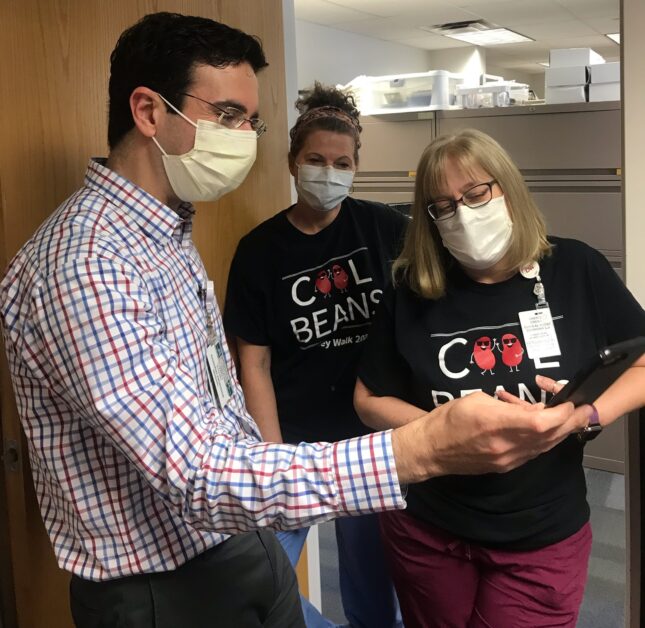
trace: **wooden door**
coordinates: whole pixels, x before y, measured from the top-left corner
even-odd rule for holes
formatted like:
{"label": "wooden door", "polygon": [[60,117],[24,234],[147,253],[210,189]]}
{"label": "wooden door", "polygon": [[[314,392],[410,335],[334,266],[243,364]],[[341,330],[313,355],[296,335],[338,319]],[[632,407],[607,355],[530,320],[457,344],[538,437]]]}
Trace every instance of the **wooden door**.
{"label": "wooden door", "polygon": [[[260,73],[261,113],[271,129],[260,141],[257,163],[243,188],[212,206],[199,207],[194,235],[210,276],[215,280],[219,299],[223,297],[228,267],[239,237],[260,221],[286,206],[289,201],[289,178],[287,166],[287,128],[281,0],[0,0],[0,204],[0,264],[3,268],[36,228],[81,182],[89,156],[106,155],[108,57],[120,33],[145,14],[157,11],[173,11],[213,18],[261,37],[270,65]],[[35,502],[26,449],[16,412],[3,349],[0,368],[1,435],[5,465],[0,471],[0,573],[4,628],[60,628],[72,626],[68,608],[67,575],[58,569]]]}

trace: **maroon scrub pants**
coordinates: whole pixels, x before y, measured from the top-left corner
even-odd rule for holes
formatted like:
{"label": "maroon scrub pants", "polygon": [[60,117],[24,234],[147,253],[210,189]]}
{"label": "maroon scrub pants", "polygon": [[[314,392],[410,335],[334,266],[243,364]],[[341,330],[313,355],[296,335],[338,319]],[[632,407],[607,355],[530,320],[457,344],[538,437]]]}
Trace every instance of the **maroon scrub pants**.
{"label": "maroon scrub pants", "polygon": [[380,514],[381,535],[406,628],[504,628],[575,627],[587,577],[587,570],[592,540],[589,522],[565,540],[535,551],[499,551],[464,542],[401,511]]}

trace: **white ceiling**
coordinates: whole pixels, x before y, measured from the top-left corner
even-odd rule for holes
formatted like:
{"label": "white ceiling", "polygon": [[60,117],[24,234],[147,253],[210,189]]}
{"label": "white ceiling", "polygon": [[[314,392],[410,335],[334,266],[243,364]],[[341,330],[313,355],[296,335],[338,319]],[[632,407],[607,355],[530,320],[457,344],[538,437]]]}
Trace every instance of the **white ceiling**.
{"label": "white ceiling", "polygon": [[609,61],[619,60],[619,47],[604,35],[619,32],[620,0],[294,0],[296,19],[379,39],[428,50],[436,50],[470,46],[465,43],[421,30],[419,27],[458,21],[483,19],[518,32],[535,40],[531,42],[486,47],[486,62],[491,65],[531,73],[544,72],[540,62],[548,62],[548,51],[553,48],[590,47]]}

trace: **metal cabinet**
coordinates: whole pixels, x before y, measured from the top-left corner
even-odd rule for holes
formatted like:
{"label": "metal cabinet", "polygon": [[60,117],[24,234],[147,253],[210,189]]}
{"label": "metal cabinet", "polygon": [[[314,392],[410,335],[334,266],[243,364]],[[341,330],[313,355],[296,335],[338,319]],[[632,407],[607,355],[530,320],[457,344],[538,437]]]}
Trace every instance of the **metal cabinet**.
{"label": "metal cabinet", "polygon": [[415,172],[419,157],[434,136],[435,121],[433,112],[418,112],[418,113],[363,116],[360,121],[362,126],[359,170],[355,178],[352,196],[406,207],[411,202],[413,197]]}
{"label": "metal cabinet", "polygon": [[492,136],[503,145],[523,173],[537,170],[555,175],[560,171],[570,174],[600,174],[621,168],[621,118],[620,103],[616,102],[556,105],[541,105],[498,108],[443,111],[436,112],[436,131],[438,135],[452,133],[464,128],[476,128]]}

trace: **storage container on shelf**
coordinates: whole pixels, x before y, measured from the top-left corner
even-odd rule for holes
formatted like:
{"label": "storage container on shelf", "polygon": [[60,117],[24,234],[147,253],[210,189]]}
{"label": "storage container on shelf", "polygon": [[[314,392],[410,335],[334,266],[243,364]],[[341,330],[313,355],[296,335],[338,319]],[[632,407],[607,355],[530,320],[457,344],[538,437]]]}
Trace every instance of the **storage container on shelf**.
{"label": "storage container on shelf", "polygon": [[428,72],[381,76],[373,77],[365,75],[357,77],[341,88],[351,90],[356,98],[358,107],[363,115],[372,115],[376,113],[391,113],[399,111],[416,110],[432,110],[453,108],[457,105],[456,98],[456,87],[463,79],[462,75],[443,70],[434,70]]}
{"label": "storage container on shelf", "polygon": [[523,104],[529,101],[529,85],[512,81],[498,81],[496,82],[489,82],[483,85],[475,86],[465,86],[461,85],[457,86],[458,105],[468,109],[487,107],[499,107]]}
{"label": "storage container on shelf", "polygon": [[601,64],[605,62],[604,58],[590,48],[568,48],[564,49],[551,49],[549,55],[549,67],[553,68],[557,67],[586,66],[597,64]]}

